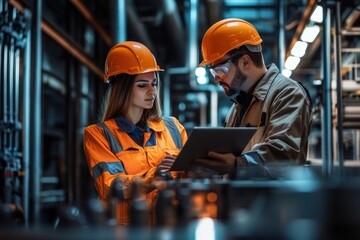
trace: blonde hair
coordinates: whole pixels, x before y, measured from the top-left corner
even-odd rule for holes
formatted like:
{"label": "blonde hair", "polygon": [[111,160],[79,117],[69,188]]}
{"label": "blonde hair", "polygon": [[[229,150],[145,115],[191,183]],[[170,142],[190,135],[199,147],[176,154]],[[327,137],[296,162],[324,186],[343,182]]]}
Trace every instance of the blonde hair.
{"label": "blonde hair", "polygon": [[[121,115],[125,115],[129,108],[131,99],[131,95],[134,85],[135,81],[134,81],[137,75],[120,74],[115,76],[111,77],[109,85],[103,101],[101,111],[99,117],[99,121],[103,122],[116,116]],[[145,109],[142,116],[142,121],[153,120],[160,120],[162,116],[159,93],[159,75],[157,72],[156,74],[158,81],[158,85],[157,89],[158,93],[155,99],[153,107],[150,109]]]}

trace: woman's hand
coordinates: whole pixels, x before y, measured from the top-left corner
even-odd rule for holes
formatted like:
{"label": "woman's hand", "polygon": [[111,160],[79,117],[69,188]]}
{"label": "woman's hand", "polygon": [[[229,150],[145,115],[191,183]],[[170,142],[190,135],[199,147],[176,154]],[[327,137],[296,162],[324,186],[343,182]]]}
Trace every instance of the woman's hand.
{"label": "woman's hand", "polygon": [[156,171],[156,175],[159,175],[160,173],[167,172],[169,171],[175,161],[177,157],[172,155],[166,155],[165,157],[160,164],[160,166],[159,164]]}

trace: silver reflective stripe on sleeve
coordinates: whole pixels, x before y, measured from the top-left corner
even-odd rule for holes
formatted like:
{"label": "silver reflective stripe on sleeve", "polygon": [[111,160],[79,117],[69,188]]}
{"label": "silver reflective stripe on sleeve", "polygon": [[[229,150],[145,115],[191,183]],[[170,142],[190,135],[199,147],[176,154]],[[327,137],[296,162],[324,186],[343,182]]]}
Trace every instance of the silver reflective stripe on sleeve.
{"label": "silver reflective stripe on sleeve", "polygon": [[123,149],[119,142],[114,135],[107,126],[107,125],[102,122],[98,123],[97,122],[97,127],[98,126],[104,129],[104,134],[107,140],[110,145],[111,151],[115,154],[123,150]]}
{"label": "silver reflective stripe on sleeve", "polygon": [[104,162],[100,162],[92,168],[92,173],[93,179],[95,179],[105,172],[109,172],[112,175],[123,172],[125,172],[123,165],[121,162],[112,162],[108,163]]}
{"label": "silver reflective stripe on sleeve", "polygon": [[174,122],[174,121],[171,116],[167,116],[162,118],[167,127],[170,132],[170,133],[177,148],[180,149],[182,148],[182,141],[181,136],[179,130]]}

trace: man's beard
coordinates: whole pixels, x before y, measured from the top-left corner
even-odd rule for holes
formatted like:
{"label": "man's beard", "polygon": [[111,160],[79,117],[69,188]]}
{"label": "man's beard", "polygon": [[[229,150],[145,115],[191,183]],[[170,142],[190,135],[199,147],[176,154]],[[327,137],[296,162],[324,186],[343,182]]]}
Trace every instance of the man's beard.
{"label": "man's beard", "polygon": [[236,68],[235,76],[234,76],[232,80],[228,86],[228,90],[225,90],[225,92],[227,96],[231,96],[240,92],[242,89],[243,84],[246,82],[247,78],[241,71],[239,68]]}

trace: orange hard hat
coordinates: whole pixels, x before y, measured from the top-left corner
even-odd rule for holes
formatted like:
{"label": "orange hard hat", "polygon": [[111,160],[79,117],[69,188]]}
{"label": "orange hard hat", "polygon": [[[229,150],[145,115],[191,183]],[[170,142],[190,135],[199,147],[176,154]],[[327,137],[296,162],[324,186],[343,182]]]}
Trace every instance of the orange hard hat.
{"label": "orange hard hat", "polygon": [[234,18],[230,18],[219,21],[210,27],[206,32],[202,40],[201,48],[203,60],[199,65],[202,66],[212,63],[218,60],[227,54],[231,50],[238,48],[244,45],[251,51],[256,52],[261,52],[261,47],[262,39],[253,25],[246,21],[241,19]]}
{"label": "orange hard hat", "polygon": [[156,59],[148,48],[144,45],[138,42],[132,41],[127,41],[125,42],[119,43],[112,47],[108,53],[105,64],[105,68],[104,81],[107,83],[110,77],[118,74],[125,73],[131,75],[140,74],[150,72],[164,71],[157,64]]}

